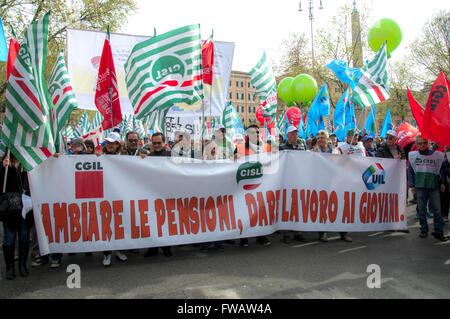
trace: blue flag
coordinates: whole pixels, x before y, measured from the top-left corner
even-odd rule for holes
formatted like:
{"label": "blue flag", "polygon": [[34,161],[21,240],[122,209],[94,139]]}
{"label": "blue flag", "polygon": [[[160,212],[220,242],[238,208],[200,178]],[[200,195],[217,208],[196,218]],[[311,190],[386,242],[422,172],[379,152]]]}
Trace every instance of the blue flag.
{"label": "blue flag", "polygon": [[376,116],[376,105],[374,105],[371,112],[368,117],[366,121],[366,123],[363,129],[365,128],[366,130],[367,135],[372,136],[370,137],[375,137],[376,133],[376,126],[375,122]]}
{"label": "blue flag", "polygon": [[307,136],[306,138],[306,132],[304,122],[304,117],[302,114],[301,120],[299,125],[298,136],[303,139],[306,140]]}
{"label": "blue flag", "polygon": [[348,102],[345,107],[345,136],[349,130],[353,130],[356,129],[356,118],[354,110],[354,105],[349,102]]}
{"label": "blue flag", "polygon": [[2,22],[1,17],[0,18],[0,62],[7,62],[8,60],[8,48],[6,40]]}
{"label": "blue flag", "polygon": [[387,113],[385,119],[381,132],[380,137],[385,138],[386,138],[386,134],[388,131],[393,129],[393,127],[390,110],[388,106],[388,108]]}
{"label": "blue flag", "polygon": [[334,120],[333,118],[335,130],[334,132],[336,135],[339,141],[345,141],[346,135],[345,121],[346,107],[348,103],[349,105],[349,91],[347,90],[342,96],[337,105],[334,112]]}
{"label": "blue flag", "polygon": [[333,71],[340,81],[350,85],[353,90],[357,85],[359,81],[363,74],[362,73],[360,69],[356,68],[348,68],[346,62],[339,60],[334,60],[330,63],[326,67]]}
{"label": "blue flag", "polygon": [[318,110],[319,114],[317,117],[318,120],[320,116],[325,117],[330,115],[331,111],[330,104],[330,100],[328,94],[327,87],[325,82],[319,93],[314,100],[312,105],[311,108],[315,107],[316,110]]}

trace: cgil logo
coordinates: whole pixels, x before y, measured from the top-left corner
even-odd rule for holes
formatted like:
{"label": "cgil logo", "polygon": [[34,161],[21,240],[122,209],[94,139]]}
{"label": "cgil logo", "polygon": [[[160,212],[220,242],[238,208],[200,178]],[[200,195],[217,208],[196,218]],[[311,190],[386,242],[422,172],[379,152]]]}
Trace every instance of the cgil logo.
{"label": "cgil logo", "polygon": [[104,198],[103,183],[103,168],[100,162],[79,162],[75,164],[75,199],[85,199]]}
{"label": "cgil logo", "polygon": [[385,185],[386,177],[385,171],[383,167],[378,163],[376,163],[375,166],[370,166],[364,173],[362,177],[363,180],[368,190],[373,190],[377,188],[382,185]]}
{"label": "cgil logo", "polygon": [[246,181],[243,187],[244,190],[253,190],[258,188],[262,184],[256,181],[263,177],[263,167],[261,163],[257,162],[254,163],[248,162],[241,165],[238,169],[236,179],[238,185],[242,181]]}

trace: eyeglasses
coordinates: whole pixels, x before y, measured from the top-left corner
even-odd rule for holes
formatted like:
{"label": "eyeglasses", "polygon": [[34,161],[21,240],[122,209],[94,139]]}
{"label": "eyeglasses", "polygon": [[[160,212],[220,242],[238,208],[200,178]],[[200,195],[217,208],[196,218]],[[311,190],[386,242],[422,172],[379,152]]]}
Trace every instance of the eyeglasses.
{"label": "eyeglasses", "polygon": [[94,146],[88,145],[87,144],[86,148],[94,148]]}
{"label": "eyeglasses", "polygon": [[390,137],[392,136],[385,138],[388,140],[396,140],[396,138],[394,137]]}
{"label": "eyeglasses", "polygon": [[128,142],[131,143],[137,143],[138,141],[138,139],[129,139]]}
{"label": "eyeglasses", "polygon": [[161,142],[152,142],[153,145],[160,145],[163,143]]}

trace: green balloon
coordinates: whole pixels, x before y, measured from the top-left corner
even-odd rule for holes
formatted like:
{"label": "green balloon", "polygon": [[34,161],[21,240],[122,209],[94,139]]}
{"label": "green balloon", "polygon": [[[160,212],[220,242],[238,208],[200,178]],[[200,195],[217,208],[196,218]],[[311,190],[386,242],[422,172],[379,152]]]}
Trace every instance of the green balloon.
{"label": "green balloon", "polygon": [[369,31],[368,38],[368,42],[371,49],[377,53],[385,41],[388,43],[386,47],[388,56],[399,46],[402,41],[402,32],[399,26],[393,19],[383,18],[374,24]]}
{"label": "green balloon", "polygon": [[305,74],[300,74],[292,81],[291,88],[291,93],[294,100],[303,103],[309,102],[314,99],[318,92],[318,87],[317,83],[315,79],[309,75]]}
{"label": "green balloon", "polygon": [[292,81],[295,79],[291,77],[286,77],[288,78],[285,78],[279,83],[278,88],[278,96],[284,101],[289,104],[290,103],[294,102],[294,100],[292,96],[290,88],[291,88]]}

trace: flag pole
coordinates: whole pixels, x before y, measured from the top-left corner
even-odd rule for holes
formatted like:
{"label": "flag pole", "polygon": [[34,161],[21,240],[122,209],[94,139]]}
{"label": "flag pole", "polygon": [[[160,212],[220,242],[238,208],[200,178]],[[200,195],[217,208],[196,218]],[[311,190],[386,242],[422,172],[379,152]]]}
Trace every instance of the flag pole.
{"label": "flag pole", "polygon": [[[7,178],[9,166],[10,165],[6,166],[5,171],[4,181],[3,188],[3,195],[6,191]],[[10,158],[10,150],[8,147],[7,151],[7,155],[6,157]],[[3,166],[3,163],[2,164]]]}

